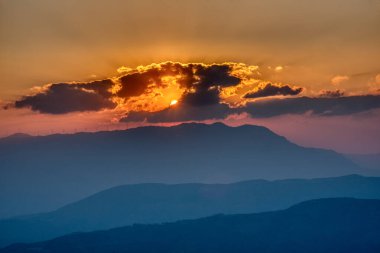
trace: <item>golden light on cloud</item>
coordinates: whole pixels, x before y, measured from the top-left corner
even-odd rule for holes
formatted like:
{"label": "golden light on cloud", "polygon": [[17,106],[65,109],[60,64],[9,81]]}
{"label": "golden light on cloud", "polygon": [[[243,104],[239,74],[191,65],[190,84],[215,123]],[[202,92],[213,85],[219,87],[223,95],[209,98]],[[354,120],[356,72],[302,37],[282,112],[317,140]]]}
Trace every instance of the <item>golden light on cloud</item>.
{"label": "golden light on cloud", "polygon": [[376,85],[377,84],[379,84],[380,86],[380,74],[377,74],[375,78]]}
{"label": "golden light on cloud", "polygon": [[276,66],[275,69],[276,72],[280,72],[285,68],[282,66]]}
{"label": "golden light on cloud", "polygon": [[[120,106],[126,110],[124,111],[144,111],[153,112],[162,110],[172,105],[174,101],[178,101],[185,91],[185,89],[180,85],[178,81],[182,77],[179,75],[166,75],[160,77],[159,80],[160,84],[153,82],[148,85],[145,91],[141,95],[132,97],[128,99],[123,99]],[[142,71],[142,66],[139,66],[140,70],[138,71]]]}
{"label": "golden light on cloud", "polygon": [[130,72],[134,71],[132,70],[134,69],[124,66],[122,66],[118,68],[117,71],[119,73],[125,73],[123,74]]}
{"label": "golden light on cloud", "polygon": [[220,97],[222,101],[223,102],[227,104],[231,107],[240,107],[245,105],[247,101],[246,99],[243,99],[244,94],[245,94],[249,91],[254,89],[263,81],[253,78],[244,78],[246,79],[242,79],[241,83],[238,85],[230,87],[224,88],[221,90]]}
{"label": "golden light on cloud", "polygon": [[[259,66],[233,62],[215,63],[210,64],[202,63],[185,63],[166,61],[168,62],[154,63],[147,65],[140,65],[134,68],[123,66],[117,69],[119,75],[105,79],[88,82],[72,82],[51,84],[34,88],[33,94],[22,98],[16,102],[16,107],[20,108],[27,107],[42,113],[61,114],[76,112],[109,110],[121,115],[133,112],[158,112],[175,105],[180,101],[181,105],[197,107],[222,103],[231,108],[242,107],[248,102],[258,97],[269,96],[288,95],[288,91],[281,91],[287,88],[282,83],[267,81],[260,71]],[[75,103],[80,100],[87,102]],[[287,89],[291,91],[290,85]],[[271,71],[276,71],[273,67]],[[257,93],[252,96],[252,92]],[[251,96],[246,96],[249,92]]]}
{"label": "golden light on cloud", "polygon": [[331,84],[335,85],[339,85],[344,82],[349,80],[350,79],[349,76],[345,75],[338,75],[334,77],[331,80]]}

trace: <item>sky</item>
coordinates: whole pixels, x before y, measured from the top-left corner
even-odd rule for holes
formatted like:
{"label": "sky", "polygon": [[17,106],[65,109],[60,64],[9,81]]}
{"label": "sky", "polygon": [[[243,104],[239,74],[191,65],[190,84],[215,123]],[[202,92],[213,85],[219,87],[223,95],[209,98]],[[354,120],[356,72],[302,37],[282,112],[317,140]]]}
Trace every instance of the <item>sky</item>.
{"label": "sky", "polygon": [[249,124],[263,125],[301,145],[327,148],[346,153],[380,153],[380,63],[380,34],[378,30],[380,23],[380,0],[330,0],[312,1],[290,0],[211,0],[207,1],[145,0],[81,0],[0,0],[0,137],[20,132],[38,135],[120,129],[151,124],[168,125],[191,121],[208,122],[222,121],[230,125]]}

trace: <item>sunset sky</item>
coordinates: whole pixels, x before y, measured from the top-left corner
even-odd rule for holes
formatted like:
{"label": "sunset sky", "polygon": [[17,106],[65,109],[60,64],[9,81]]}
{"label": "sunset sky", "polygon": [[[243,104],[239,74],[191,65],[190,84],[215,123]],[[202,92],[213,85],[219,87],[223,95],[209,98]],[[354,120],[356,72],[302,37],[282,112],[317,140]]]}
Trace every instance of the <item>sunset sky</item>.
{"label": "sunset sky", "polygon": [[20,132],[38,135],[120,129],[151,124],[168,125],[191,121],[210,122],[221,121],[231,125],[250,124],[264,125],[300,145],[327,148],[346,153],[380,153],[380,0],[332,0],[310,1],[278,0],[211,0],[207,1],[145,0],[81,0],[0,0],[0,137]]}

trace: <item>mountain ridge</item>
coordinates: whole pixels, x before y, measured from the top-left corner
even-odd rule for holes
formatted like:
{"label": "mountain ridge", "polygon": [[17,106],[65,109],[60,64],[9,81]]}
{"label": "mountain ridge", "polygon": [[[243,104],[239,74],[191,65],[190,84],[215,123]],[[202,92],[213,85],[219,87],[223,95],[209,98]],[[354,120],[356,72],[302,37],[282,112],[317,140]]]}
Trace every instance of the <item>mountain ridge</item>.
{"label": "mountain ridge", "polygon": [[[0,189],[0,201],[5,204],[0,207],[0,218],[52,210],[65,204],[99,191],[116,185],[149,182],[174,183],[202,182],[207,183],[231,182],[257,178],[269,179],[331,177],[363,172],[357,165],[334,151],[312,148],[305,148],[292,143],[264,127],[247,125],[238,127],[231,127],[221,124],[206,125],[194,123],[168,127],[141,127],[128,130],[94,133],[83,133],[26,138],[21,141],[0,141],[0,160],[1,168]],[[15,203],[14,199],[20,199]]]}
{"label": "mountain ridge", "polygon": [[313,179],[288,179],[271,181],[265,180],[252,180],[227,184],[202,184],[198,183],[182,184],[141,184],[117,186],[97,193],[75,202],[66,205],[52,212],[16,217],[0,221],[0,247],[16,242],[30,242],[48,239],[72,232],[99,230],[137,223],[149,224],[150,223],[169,222],[183,219],[204,217],[218,213],[232,214],[241,213],[251,213],[283,209],[300,202],[312,199],[332,197],[350,197],[372,199],[380,199],[380,178],[368,177],[357,175],[349,175],[344,177]]}
{"label": "mountain ridge", "polygon": [[171,223],[144,225],[136,225],[86,233],[76,233],[56,238],[52,240],[30,244],[15,244],[0,250],[1,253],[38,252],[63,253],[64,252],[79,253],[93,252],[97,253],[114,252],[137,252],[141,253],[170,252],[233,252],[260,252],[264,250],[269,253],[286,252],[311,252],[315,253],[330,252],[355,252],[374,253],[380,251],[380,244],[378,240],[380,233],[380,200],[368,200],[348,198],[329,198],[307,201],[293,206],[284,210],[250,214],[218,215],[192,220],[184,220]]}

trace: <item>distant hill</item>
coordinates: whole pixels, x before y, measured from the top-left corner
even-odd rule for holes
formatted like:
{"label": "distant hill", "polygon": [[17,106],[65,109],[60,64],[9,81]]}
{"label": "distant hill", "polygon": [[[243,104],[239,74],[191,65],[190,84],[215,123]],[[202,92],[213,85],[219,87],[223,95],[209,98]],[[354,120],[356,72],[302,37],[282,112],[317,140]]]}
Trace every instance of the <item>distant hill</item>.
{"label": "distant hill", "polygon": [[168,127],[144,127],[120,131],[68,134],[60,134],[45,136],[20,138],[16,136],[0,139],[0,218],[51,210],[99,191],[122,184],[155,182],[166,183],[184,183],[195,182],[212,183],[233,182],[250,179],[271,179],[328,177],[360,173],[359,167],[348,159],[333,151],[298,146],[275,134],[266,128],[257,126],[229,127],[220,123],[208,125],[194,123]]}
{"label": "distant hill", "polygon": [[31,244],[19,244],[13,245],[0,251],[2,253],[35,253],[39,252],[60,253],[105,253],[111,252],[148,253],[179,252],[196,253],[200,252],[209,253],[235,252],[240,253],[256,252],[277,253],[281,252],[304,253],[323,253],[327,252],[342,253],[375,253],[380,252],[380,200],[338,199],[319,199],[305,202],[294,206],[286,210],[255,214],[221,215],[195,220],[188,220],[158,225],[137,225],[109,230],[87,233],[77,233],[54,239],[49,241]]}
{"label": "distant hill", "polygon": [[4,141],[8,141],[7,140],[11,142],[17,140],[24,139],[32,137],[31,135],[23,133],[14,133],[14,134],[4,137],[0,140]]}
{"label": "distant hill", "polygon": [[198,218],[220,213],[228,214],[261,212],[282,209],[305,200],[336,197],[349,197],[373,199],[380,199],[380,178],[374,178],[352,175],[343,177],[305,180],[307,179],[294,179],[275,181],[255,180],[229,184],[178,184],[174,185],[158,184],[148,184],[128,185],[116,187],[101,192],[52,212],[4,220],[0,221],[0,247],[17,242],[29,242],[45,240],[73,232],[105,229],[138,223],[148,224],[174,221],[183,219]]}

